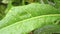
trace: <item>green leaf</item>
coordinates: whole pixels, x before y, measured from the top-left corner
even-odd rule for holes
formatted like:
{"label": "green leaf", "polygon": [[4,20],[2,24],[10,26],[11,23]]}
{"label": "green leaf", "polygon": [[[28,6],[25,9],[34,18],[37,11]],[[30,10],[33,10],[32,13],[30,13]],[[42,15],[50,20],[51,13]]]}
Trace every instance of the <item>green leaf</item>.
{"label": "green leaf", "polygon": [[[56,24],[55,24],[55,20],[56,20],[60,19],[60,14],[50,14],[52,15],[47,15],[39,16],[28,19],[22,21],[16,22],[16,23],[11,25],[4,28],[0,29],[0,34],[27,34],[32,31],[38,28],[42,27],[46,25],[51,25],[49,24],[54,25],[58,25]],[[57,31],[56,29],[55,31]],[[60,30],[59,31],[60,33]],[[53,32],[54,32],[54,31],[53,30]]]}
{"label": "green leaf", "polygon": [[0,20],[5,16],[5,12],[4,12],[6,8],[6,6],[2,5],[0,5]]}
{"label": "green leaf", "polygon": [[55,7],[60,9],[60,0],[54,0],[55,4]]}
{"label": "green leaf", "polygon": [[60,26],[56,25],[46,25],[46,26],[38,28],[39,29],[34,30],[33,34],[60,34]]}
{"label": "green leaf", "polygon": [[37,3],[33,3],[28,5],[22,6],[12,7],[7,14],[0,22],[0,29],[4,27],[8,26],[15,23],[16,22],[24,20],[30,18],[43,15],[54,14],[60,14],[60,12],[58,11],[56,11],[58,10],[53,7],[47,4],[41,4]]}

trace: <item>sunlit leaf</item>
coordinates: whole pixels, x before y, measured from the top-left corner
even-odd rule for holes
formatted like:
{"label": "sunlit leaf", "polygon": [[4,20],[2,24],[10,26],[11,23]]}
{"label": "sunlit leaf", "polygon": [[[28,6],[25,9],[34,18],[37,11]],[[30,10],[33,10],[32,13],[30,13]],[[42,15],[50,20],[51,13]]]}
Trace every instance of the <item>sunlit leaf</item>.
{"label": "sunlit leaf", "polygon": [[42,15],[55,14],[59,14],[60,12],[58,11],[53,7],[47,4],[43,4],[34,3],[24,6],[22,6],[12,7],[7,14],[0,22],[0,28],[1,28],[14,23],[19,21],[23,21],[22,20],[34,17]]}

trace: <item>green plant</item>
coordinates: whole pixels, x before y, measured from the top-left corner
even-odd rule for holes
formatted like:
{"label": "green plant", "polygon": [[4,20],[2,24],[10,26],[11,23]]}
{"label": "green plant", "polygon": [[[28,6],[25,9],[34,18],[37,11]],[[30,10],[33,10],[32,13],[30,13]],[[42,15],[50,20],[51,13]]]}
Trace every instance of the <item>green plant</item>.
{"label": "green plant", "polygon": [[46,25],[46,26],[38,28],[38,29],[33,32],[33,34],[60,34],[60,26],[56,25]]}
{"label": "green plant", "polygon": [[[3,0],[4,2],[2,3],[7,4],[7,8],[6,8],[6,11],[4,7],[5,12],[3,12],[5,15],[3,15],[0,13],[0,16],[2,16],[2,17],[0,17],[1,20],[0,20],[0,34],[30,34],[30,32],[32,32],[32,34],[54,34],[55,33],[56,34],[56,33],[60,33],[60,5],[59,4],[60,4],[60,2],[58,2],[59,0],[47,0],[45,1],[45,0],[18,0],[16,1],[16,0],[9,0],[8,3],[5,2],[5,1],[7,1],[7,0]],[[25,5],[25,2],[28,2],[26,3],[27,5]],[[34,3],[32,3],[33,1]],[[16,4],[17,2],[18,4]],[[30,5],[29,3],[31,3]],[[23,5],[22,7],[21,5]],[[36,2],[38,2],[36,3]],[[3,10],[2,8],[1,8]],[[34,2],[35,1],[35,2]],[[1,6],[1,5],[0,6]],[[2,19],[3,18],[3,19]]]}
{"label": "green plant", "polygon": [[[53,25],[57,25],[55,21],[58,19],[60,19],[60,14],[52,14],[54,15],[50,14],[52,15],[46,15],[34,17],[29,19],[17,22],[16,23],[11,25],[4,28],[0,29],[0,34],[23,34],[27,34],[35,29],[42,27],[46,25],[51,25],[49,24]],[[59,26],[58,25],[58,27],[59,27]],[[56,29],[56,31],[57,31],[57,30]],[[60,32],[60,31],[59,30],[59,32]],[[6,33],[4,33],[4,32],[5,32]]]}
{"label": "green plant", "polygon": [[[58,10],[53,7],[47,4],[41,4],[37,3],[33,3],[25,6],[14,7],[10,8],[12,9],[10,10],[9,11],[5,17],[0,21],[1,22],[0,25],[0,29],[3,25],[3,27],[8,25],[9,23],[9,25],[14,23],[25,19],[34,17],[42,15],[44,15],[48,14],[46,15],[51,14],[59,14],[59,11],[56,11]],[[43,7],[44,7],[44,8],[43,9]],[[53,12],[52,13],[52,11],[53,11]]]}

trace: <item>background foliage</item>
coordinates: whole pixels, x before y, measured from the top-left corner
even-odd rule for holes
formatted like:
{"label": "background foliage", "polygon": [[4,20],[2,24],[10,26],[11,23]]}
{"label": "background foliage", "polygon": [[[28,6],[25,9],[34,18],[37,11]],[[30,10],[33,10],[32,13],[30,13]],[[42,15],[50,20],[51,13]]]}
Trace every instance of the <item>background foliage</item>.
{"label": "background foliage", "polygon": [[[0,0],[0,18],[1,20],[11,7],[11,5],[14,6],[18,6],[25,5],[35,2],[45,4],[49,4],[55,7],[59,10],[60,8],[60,0]],[[6,9],[7,9],[7,10],[6,11]]]}

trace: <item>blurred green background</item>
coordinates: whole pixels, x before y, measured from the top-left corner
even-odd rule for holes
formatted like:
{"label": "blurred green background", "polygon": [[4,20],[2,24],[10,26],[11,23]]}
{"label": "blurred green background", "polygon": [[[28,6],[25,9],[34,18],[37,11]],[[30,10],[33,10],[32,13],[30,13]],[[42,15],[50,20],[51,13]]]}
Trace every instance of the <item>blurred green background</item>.
{"label": "blurred green background", "polygon": [[59,11],[60,9],[60,0],[0,0],[0,20],[4,17],[12,6],[18,6],[27,5],[31,3],[35,3],[33,2],[37,3],[44,4],[49,4],[58,9]]}

